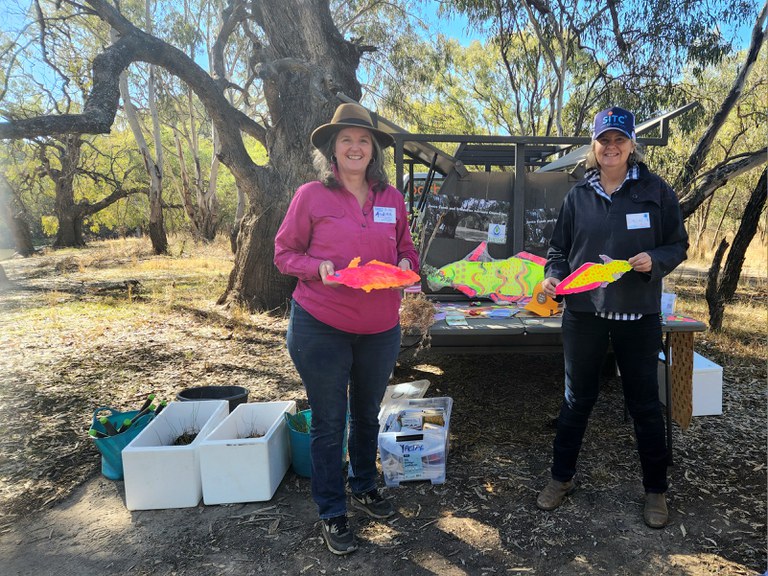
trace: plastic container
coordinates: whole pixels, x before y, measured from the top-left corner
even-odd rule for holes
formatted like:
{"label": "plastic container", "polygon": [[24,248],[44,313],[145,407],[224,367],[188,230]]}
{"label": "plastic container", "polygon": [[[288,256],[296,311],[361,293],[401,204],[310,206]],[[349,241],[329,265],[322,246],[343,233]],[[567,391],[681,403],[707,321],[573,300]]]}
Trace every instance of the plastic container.
{"label": "plastic container", "polygon": [[[102,456],[101,474],[111,480],[122,480],[124,475],[122,456],[122,451],[155,416],[153,412],[148,412],[142,416],[127,430],[119,434],[102,438],[93,438],[93,442]],[[119,412],[107,407],[100,407],[95,410],[91,427],[99,432],[107,433],[104,427],[96,416],[106,417],[115,428],[119,427],[125,419],[133,419],[140,411]]]}
{"label": "plastic container", "polygon": [[[296,474],[307,478],[311,478],[310,432],[312,412],[310,408],[309,410],[304,410],[292,417],[286,414],[285,418],[288,425],[291,453],[291,467]],[[342,468],[346,465],[347,455],[347,441],[348,419],[347,420],[347,428],[344,435],[342,461]],[[305,425],[300,427],[308,431],[297,430],[294,419],[304,419]]]}
{"label": "plastic container", "polygon": [[[443,484],[446,479],[446,464],[449,448],[449,429],[453,400],[449,397],[410,399],[397,403],[389,404],[387,412],[382,415],[378,443],[383,474],[386,486],[397,487],[403,482],[419,480],[428,480],[433,484]],[[444,422],[441,426],[424,424],[422,429],[414,429],[404,426],[399,428],[394,423],[400,414],[425,409],[439,409],[442,413]]]}
{"label": "plastic container", "polygon": [[[192,507],[197,506],[202,497],[202,488],[198,447],[203,441],[228,415],[227,401],[172,402],[137,435],[123,451],[125,499],[127,510],[143,510]],[[181,434],[195,434],[195,439],[189,444],[176,446],[175,441]]]}
{"label": "plastic container", "polygon": [[229,401],[229,411],[230,413],[240,404],[248,401],[249,390],[240,386],[203,386],[185,389],[177,394],[176,399],[180,401],[224,400]]}
{"label": "plastic container", "polygon": [[262,501],[270,500],[279,486],[290,465],[290,452],[287,425],[283,413],[296,413],[295,401],[261,402],[242,404],[228,416],[204,439],[199,448],[203,500],[206,505]]}

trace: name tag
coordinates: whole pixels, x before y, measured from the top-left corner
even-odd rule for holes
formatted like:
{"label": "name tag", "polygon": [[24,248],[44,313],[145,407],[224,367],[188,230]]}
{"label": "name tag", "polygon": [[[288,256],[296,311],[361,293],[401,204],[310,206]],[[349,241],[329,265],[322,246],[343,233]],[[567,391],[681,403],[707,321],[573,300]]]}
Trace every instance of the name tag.
{"label": "name tag", "polygon": [[394,207],[385,207],[373,206],[373,214],[374,222],[379,223],[389,223],[393,224],[396,223],[396,211]]}
{"label": "name tag", "polygon": [[626,214],[627,228],[628,230],[641,229],[646,229],[651,227],[650,222],[650,218],[649,213],[638,213],[634,214]]}

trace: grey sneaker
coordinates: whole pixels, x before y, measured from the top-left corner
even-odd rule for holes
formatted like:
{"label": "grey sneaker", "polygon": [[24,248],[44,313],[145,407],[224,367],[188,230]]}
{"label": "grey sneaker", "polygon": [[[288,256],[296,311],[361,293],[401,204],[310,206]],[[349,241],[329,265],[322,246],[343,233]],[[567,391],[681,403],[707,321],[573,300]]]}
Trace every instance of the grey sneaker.
{"label": "grey sneaker", "polygon": [[395,511],[393,505],[379,493],[378,489],[375,488],[370,491],[362,494],[352,494],[351,499],[351,506],[366,513],[373,518],[381,519],[388,518],[394,515]]}
{"label": "grey sneaker", "polygon": [[321,520],[321,529],[323,538],[328,548],[333,554],[340,555],[345,555],[355,551],[358,547],[354,537],[348,526],[348,521],[346,515],[343,515]]}

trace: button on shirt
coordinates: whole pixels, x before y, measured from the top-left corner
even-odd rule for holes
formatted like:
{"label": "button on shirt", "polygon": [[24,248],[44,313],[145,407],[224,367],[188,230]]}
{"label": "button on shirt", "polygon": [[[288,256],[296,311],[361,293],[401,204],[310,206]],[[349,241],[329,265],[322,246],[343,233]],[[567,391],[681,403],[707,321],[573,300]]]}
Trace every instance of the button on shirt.
{"label": "button on shirt", "polygon": [[345,189],[331,189],[316,180],[301,186],[296,193],[275,238],[275,264],[282,273],[298,277],[298,283],[292,297],[314,318],[339,330],[359,334],[372,334],[392,329],[399,321],[400,291],[392,289],[382,289],[369,292],[344,286],[331,287],[323,284],[318,269],[321,261],[330,260],[337,271],[346,268],[352,259],[359,257],[361,266],[374,259],[396,266],[404,257],[410,261],[412,269],[418,270],[418,256],[410,236],[404,198],[396,188],[389,186],[382,191],[376,192],[369,188],[368,198],[362,209],[354,195]]}

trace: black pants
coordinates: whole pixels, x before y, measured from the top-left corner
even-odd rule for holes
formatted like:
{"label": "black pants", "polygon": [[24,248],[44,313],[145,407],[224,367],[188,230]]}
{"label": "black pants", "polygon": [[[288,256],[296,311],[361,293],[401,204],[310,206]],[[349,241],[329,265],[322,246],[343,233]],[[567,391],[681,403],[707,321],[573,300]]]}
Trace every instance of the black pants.
{"label": "black pants", "polygon": [[603,319],[591,313],[573,312],[565,309],[562,325],[565,362],[565,393],[560,412],[554,446],[552,477],[560,481],[568,481],[574,476],[579,453],[589,417],[599,394],[599,382],[602,365],[610,343],[613,348],[621,375],[624,396],[627,408],[632,418],[643,475],[643,484],[646,492],[664,493],[667,489],[667,451],[664,422],[658,395],[657,366],[662,339],[660,317],[655,313],[633,321]]}

